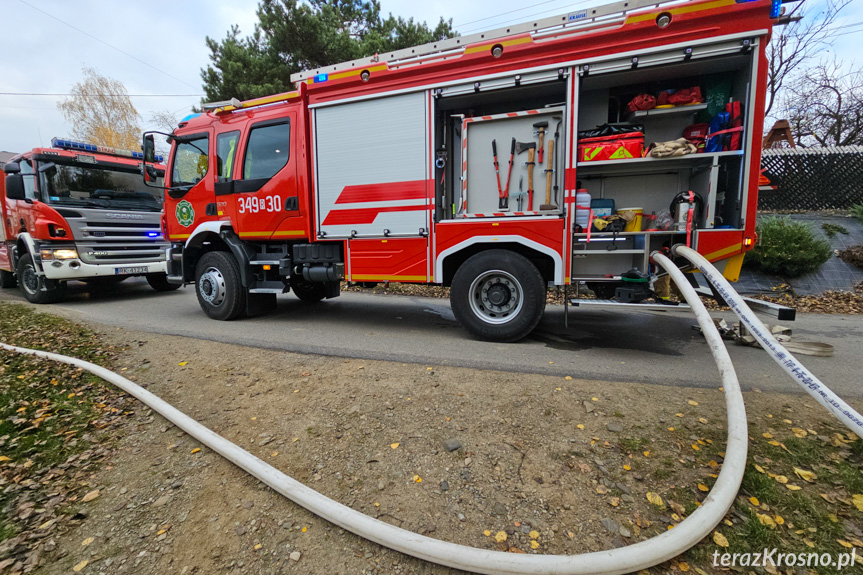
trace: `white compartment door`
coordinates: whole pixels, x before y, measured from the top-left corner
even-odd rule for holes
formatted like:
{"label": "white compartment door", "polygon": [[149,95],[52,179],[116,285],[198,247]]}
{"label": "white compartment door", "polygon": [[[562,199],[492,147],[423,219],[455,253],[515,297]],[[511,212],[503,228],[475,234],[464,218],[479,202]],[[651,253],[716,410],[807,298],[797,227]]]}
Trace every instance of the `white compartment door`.
{"label": "white compartment door", "polygon": [[318,230],[326,233],[327,238],[355,237],[418,236],[427,229],[430,190],[428,181],[429,143],[427,97],[425,93],[414,93],[320,108],[315,110],[317,220]]}

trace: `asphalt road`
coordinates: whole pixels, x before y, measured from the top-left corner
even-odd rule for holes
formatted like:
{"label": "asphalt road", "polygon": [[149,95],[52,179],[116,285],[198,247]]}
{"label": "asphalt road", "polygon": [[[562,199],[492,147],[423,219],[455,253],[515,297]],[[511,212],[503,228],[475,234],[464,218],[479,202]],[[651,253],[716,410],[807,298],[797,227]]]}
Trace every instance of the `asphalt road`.
{"label": "asphalt road", "polygon": [[[564,306],[548,306],[543,321],[531,337],[517,344],[498,344],[473,340],[454,320],[447,300],[347,292],[335,299],[306,305],[291,295],[280,296],[276,313],[224,323],[208,319],[203,313],[190,286],[171,293],[156,293],[142,280],[132,278],[103,295],[89,294],[83,284],[73,284],[69,301],[47,307],[77,321],[294,352],[417,363],[557,375],[589,379],[706,387],[719,386],[719,377],[704,339],[692,327],[697,323],[689,311],[658,312],[585,309],[570,309],[569,328],[564,327]],[[801,361],[826,384],[844,397],[863,397],[860,373],[863,369],[863,316],[799,314],[797,321],[786,324],[794,329],[794,341],[820,341],[835,346],[833,358],[800,356]],[[801,390],[762,350],[728,344],[743,389],[795,392]],[[2,299],[22,301],[17,290],[2,290]],[[730,319],[732,314],[714,314]],[[761,318],[769,324],[774,318]]]}

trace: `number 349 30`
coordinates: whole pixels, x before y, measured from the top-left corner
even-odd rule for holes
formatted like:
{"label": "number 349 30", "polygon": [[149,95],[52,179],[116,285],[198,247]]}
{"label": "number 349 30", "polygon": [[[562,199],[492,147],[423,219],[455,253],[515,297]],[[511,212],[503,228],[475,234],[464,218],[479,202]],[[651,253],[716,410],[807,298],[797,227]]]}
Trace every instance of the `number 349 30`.
{"label": "number 349 30", "polygon": [[252,196],[238,198],[238,209],[239,213],[279,212],[281,211],[281,197],[274,195],[262,197]]}

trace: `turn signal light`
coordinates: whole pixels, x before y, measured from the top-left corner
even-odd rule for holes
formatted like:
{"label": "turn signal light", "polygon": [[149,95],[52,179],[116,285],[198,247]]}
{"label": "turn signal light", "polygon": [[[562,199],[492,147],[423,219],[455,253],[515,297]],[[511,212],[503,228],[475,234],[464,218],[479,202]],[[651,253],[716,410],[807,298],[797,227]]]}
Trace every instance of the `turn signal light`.
{"label": "turn signal light", "polygon": [[751,246],[753,243],[753,239],[750,237],[748,237],[744,239],[744,245],[747,246]]}

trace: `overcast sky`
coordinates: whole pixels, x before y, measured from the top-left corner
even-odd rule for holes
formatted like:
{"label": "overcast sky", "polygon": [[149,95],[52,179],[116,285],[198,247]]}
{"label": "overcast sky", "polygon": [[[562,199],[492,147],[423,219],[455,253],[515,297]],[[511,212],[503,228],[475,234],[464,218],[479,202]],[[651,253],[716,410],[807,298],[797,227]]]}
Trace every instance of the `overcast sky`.
{"label": "overcast sky", "polygon": [[[244,35],[253,31],[257,0],[150,0],[146,3],[121,0],[2,0],[4,32],[0,37],[0,93],[65,94],[81,79],[81,69],[86,66],[123,83],[142,117],[143,128],[154,128],[150,121],[154,112],[169,111],[182,118],[202,97],[200,70],[209,63],[206,36],[222,39],[232,24],[239,25]],[[458,32],[465,34],[608,2],[601,0],[460,0],[381,0],[382,11],[435,24],[441,16],[452,19]],[[51,137],[69,135],[70,129],[56,105],[63,96],[21,95],[1,95],[0,100],[0,150],[19,152],[41,145],[50,145]],[[859,45],[863,37],[863,25],[837,30],[836,52],[847,61],[859,56]],[[844,25],[863,22],[863,1],[855,0],[843,21]],[[824,0],[806,0],[815,4]]]}

